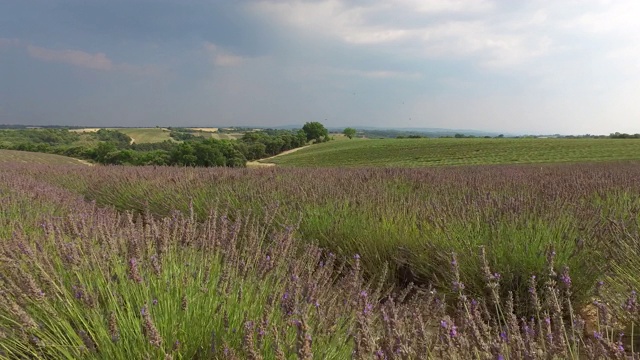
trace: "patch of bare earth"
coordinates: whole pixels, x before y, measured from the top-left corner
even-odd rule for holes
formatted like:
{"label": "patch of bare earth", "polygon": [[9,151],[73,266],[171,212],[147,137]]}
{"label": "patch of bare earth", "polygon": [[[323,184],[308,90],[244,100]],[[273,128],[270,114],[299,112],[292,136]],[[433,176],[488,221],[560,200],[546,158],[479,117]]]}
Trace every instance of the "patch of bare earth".
{"label": "patch of bare earth", "polygon": [[307,145],[305,146],[288,150],[276,155],[267,158],[261,159],[257,161],[253,161],[247,162],[246,166],[249,167],[269,167],[276,166],[276,164],[274,163],[268,162],[268,160],[281,156],[295,152],[310,146],[311,145]]}
{"label": "patch of bare earth", "polygon": [[192,130],[206,132],[214,132],[212,133],[218,132],[218,128],[189,128]]}

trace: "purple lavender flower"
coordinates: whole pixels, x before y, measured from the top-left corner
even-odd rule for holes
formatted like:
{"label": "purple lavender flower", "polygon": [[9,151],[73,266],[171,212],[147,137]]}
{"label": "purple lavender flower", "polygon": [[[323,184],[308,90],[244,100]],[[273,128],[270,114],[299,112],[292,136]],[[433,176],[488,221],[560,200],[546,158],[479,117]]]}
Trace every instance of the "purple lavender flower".
{"label": "purple lavender flower", "polygon": [[507,332],[502,331],[500,334],[500,337],[502,341],[506,342],[508,341],[508,337],[506,333]]}
{"label": "purple lavender flower", "polygon": [[457,327],[453,324],[452,324],[449,330],[449,334],[452,338],[456,337],[458,333],[457,332]]}
{"label": "purple lavender flower", "polygon": [[373,310],[373,305],[374,304],[366,303],[364,308],[363,311],[363,315],[366,315],[372,312]]}
{"label": "purple lavender flower", "polygon": [[570,287],[572,283],[571,279],[569,275],[569,272],[567,267],[566,266],[563,270],[562,274],[560,276],[560,281],[568,288]]}
{"label": "purple lavender flower", "polygon": [[623,307],[624,310],[630,313],[634,313],[636,312],[638,308],[637,301],[637,294],[635,290],[632,290]]}
{"label": "purple lavender flower", "polygon": [[461,291],[465,288],[463,283],[461,282],[455,281],[451,284],[453,285],[453,290],[456,291]]}

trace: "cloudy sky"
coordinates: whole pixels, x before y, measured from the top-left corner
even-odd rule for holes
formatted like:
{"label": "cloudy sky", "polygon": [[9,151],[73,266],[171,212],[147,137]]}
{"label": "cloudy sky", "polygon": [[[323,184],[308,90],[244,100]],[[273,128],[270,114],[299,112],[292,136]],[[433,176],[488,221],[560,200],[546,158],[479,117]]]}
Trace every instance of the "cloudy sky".
{"label": "cloudy sky", "polygon": [[306,1],[258,0],[0,0],[0,124],[51,124],[101,126],[221,126],[226,125],[271,126],[320,121],[330,126],[416,127],[470,129],[516,133],[607,134],[614,131],[640,133],[640,0],[503,0],[310,0]]}

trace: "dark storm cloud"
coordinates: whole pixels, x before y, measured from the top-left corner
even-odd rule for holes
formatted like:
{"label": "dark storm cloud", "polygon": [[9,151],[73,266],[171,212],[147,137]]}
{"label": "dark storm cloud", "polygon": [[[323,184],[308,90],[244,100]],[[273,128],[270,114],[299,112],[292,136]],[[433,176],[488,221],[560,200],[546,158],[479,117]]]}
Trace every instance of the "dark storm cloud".
{"label": "dark storm cloud", "polygon": [[582,0],[524,2],[487,0],[257,0],[253,1],[155,0],[24,0],[0,2],[0,123],[155,126],[160,125],[260,125],[297,124],[318,119],[332,126],[358,125],[466,128],[511,132],[606,133],[612,131],[638,132],[640,81],[640,3],[633,0],[610,1]]}

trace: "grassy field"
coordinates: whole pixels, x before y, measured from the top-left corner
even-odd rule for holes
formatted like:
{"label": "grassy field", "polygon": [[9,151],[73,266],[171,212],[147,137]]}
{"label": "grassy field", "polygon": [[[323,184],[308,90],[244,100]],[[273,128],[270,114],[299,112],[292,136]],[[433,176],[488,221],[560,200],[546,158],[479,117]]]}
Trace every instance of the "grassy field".
{"label": "grassy field", "polygon": [[242,137],[245,134],[241,133],[211,133],[210,136],[216,139],[221,140],[235,140]]}
{"label": "grassy field", "polygon": [[633,139],[421,139],[354,139],[318,144],[294,153],[275,158],[269,161],[282,166],[303,166],[396,167],[416,167],[450,165],[515,164],[540,163],[593,162],[628,160],[640,160],[640,141]]}
{"label": "grassy field", "polygon": [[127,135],[133,139],[135,143],[149,143],[160,142],[173,139],[169,135],[171,131],[161,128],[115,128],[111,130],[116,130],[123,133]]}
{"label": "grassy field", "polygon": [[[173,139],[169,136],[170,131],[160,128],[115,128],[114,130],[124,133],[134,139],[135,143],[147,143],[160,142]],[[196,136],[201,136],[206,138],[225,139],[235,140],[236,139],[242,137],[243,133],[218,133],[212,130],[217,128],[201,128],[199,129],[191,129],[196,131],[192,134]]]}
{"label": "grassy field", "polygon": [[13,162],[20,163],[43,164],[60,165],[86,165],[87,163],[77,159],[69,157],[51,154],[32,152],[8,150],[0,149],[0,163],[9,163]]}

